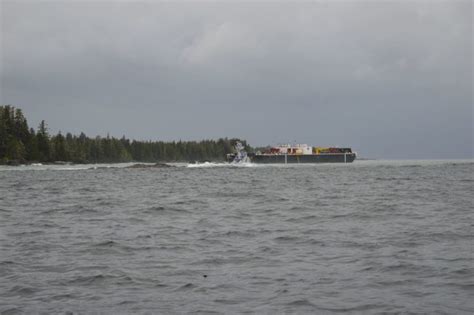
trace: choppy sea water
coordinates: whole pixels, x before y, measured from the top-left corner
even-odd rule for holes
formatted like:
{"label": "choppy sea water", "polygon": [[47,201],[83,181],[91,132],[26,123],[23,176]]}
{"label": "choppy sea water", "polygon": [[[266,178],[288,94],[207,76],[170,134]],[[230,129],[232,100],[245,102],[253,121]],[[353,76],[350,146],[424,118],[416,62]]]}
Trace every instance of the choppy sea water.
{"label": "choppy sea water", "polygon": [[5,314],[77,312],[82,313],[338,313],[346,311],[357,313],[428,313],[469,314],[474,311],[473,203],[474,183],[474,161],[357,161],[352,164],[235,166],[219,164],[188,165],[182,164],[172,168],[128,169],[123,167],[67,166],[0,167],[0,311]]}

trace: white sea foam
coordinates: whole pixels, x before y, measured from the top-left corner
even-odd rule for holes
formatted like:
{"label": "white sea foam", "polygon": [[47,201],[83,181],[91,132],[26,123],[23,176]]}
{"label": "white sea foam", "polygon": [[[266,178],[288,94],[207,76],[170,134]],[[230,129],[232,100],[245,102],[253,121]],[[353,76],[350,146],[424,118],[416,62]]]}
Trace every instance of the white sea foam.
{"label": "white sea foam", "polygon": [[209,162],[206,162],[202,163],[189,164],[185,167],[192,168],[206,168],[225,167],[253,167],[257,166],[256,164],[248,162],[236,163],[225,163]]}
{"label": "white sea foam", "polygon": [[50,164],[34,163],[29,165],[9,166],[0,165],[0,171],[67,171],[90,170],[106,168],[122,168],[130,166],[137,163],[126,163],[104,164],[72,164],[60,165]]}

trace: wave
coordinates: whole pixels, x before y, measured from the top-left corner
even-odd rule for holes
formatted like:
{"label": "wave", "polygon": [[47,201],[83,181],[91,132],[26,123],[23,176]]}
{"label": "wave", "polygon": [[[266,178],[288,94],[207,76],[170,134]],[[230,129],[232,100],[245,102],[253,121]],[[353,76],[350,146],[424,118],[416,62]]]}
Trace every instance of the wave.
{"label": "wave", "polygon": [[189,213],[190,211],[179,207],[161,206],[152,206],[142,210],[143,213],[155,214],[174,213]]}
{"label": "wave", "polygon": [[49,164],[35,163],[27,165],[13,166],[8,166],[0,165],[0,171],[69,171],[90,170],[113,169],[124,168],[128,168],[132,166],[140,163],[131,162],[129,163],[121,163],[99,164],[67,164],[63,165],[53,164]]}
{"label": "wave", "polygon": [[187,164],[186,168],[207,168],[226,167],[253,167],[257,166],[256,164],[252,163],[237,163],[209,162],[205,162],[201,163],[193,163]]}
{"label": "wave", "polygon": [[30,296],[34,294],[39,291],[37,288],[30,287],[26,286],[17,285],[12,288],[6,293],[6,296],[18,296],[16,295],[23,296]]}
{"label": "wave", "polygon": [[187,283],[187,284],[181,286],[176,289],[175,291],[182,291],[195,289],[197,286],[195,284],[191,283]]}
{"label": "wave", "polygon": [[104,274],[100,274],[83,276],[78,276],[68,280],[64,284],[71,285],[87,286],[96,285],[102,285],[105,283],[121,284],[122,285],[131,284],[135,283],[133,278],[127,275],[120,275]]}
{"label": "wave", "polygon": [[299,299],[301,300],[296,300],[288,303],[285,305],[290,306],[309,306],[314,307],[315,305],[306,299]]}

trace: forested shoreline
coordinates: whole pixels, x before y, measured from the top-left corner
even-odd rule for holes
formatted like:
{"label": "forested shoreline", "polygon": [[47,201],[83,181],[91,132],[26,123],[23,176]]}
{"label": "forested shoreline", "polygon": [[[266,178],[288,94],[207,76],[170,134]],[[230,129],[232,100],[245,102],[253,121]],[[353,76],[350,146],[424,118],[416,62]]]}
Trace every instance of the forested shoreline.
{"label": "forested shoreline", "polygon": [[86,136],[83,132],[79,135],[72,135],[71,133],[50,135],[45,120],[41,122],[36,130],[29,126],[22,110],[10,105],[2,105],[0,109],[0,164],[23,164],[39,162],[44,163],[51,163],[59,161],[77,163],[114,163],[135,161],[140,162],[159,162],[220,161],[224,160],[226,154],[231,153],[236,141],[240,141],[249,149],[244,140],[223,138],[216,140],[188,141],[175,141],[171,142],[157,141],[140,141],[127,139],[125,135],[121,138],[97,136],[93,138]]}

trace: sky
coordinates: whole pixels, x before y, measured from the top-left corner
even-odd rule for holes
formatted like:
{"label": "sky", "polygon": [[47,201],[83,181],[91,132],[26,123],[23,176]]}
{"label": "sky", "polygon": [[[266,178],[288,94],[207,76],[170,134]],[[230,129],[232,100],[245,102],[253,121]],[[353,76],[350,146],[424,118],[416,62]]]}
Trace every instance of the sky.
{"label": "sky", "polygon": [[163,2],[153,1],[18,1],[0,0],[0,104],[10,104],[23,109],[30,125],[36,127],[44,118],[52,133],[85,132],[88,136],[107,135],[143,140],[193,140],[237,137],[245,139],[253,146],[275,145],[281,143],[306,143],[311,145],[352,147],[362,157],[392,159],[430,159],[473,158],[473,1],[259,1],[225,1],[221,2],[187,1]]}

